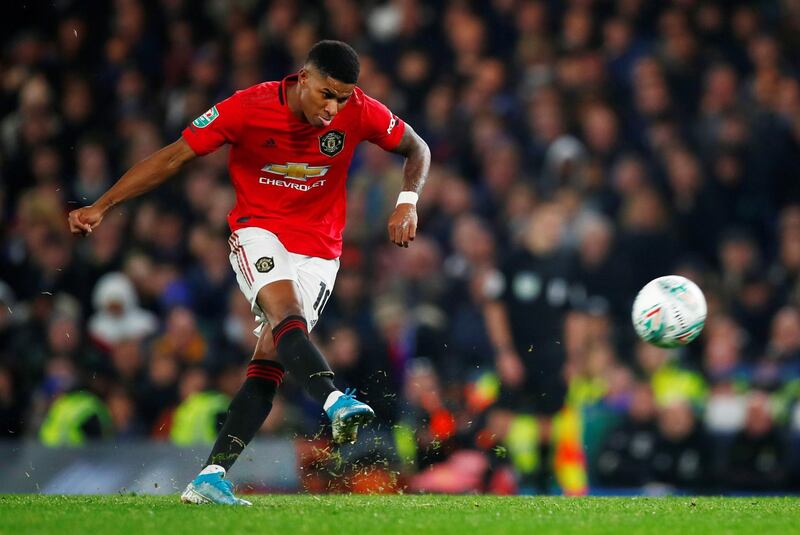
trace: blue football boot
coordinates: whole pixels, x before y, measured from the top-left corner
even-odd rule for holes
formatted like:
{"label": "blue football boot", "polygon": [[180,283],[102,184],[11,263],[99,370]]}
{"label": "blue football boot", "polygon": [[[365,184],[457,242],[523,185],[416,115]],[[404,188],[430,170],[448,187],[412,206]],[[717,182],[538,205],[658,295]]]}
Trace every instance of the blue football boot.
{"label": "blue football boot", "polygon": [[369,423],[375,416],[374,412],[368,405],[355,399],[355,389],[346,389],[343,395],[338,398],[336,402],[327,409],[326,412],[331,421],[333,440],[335,444],[351,443],[355,443],[359,425]]}
{"label": "blue football boot", "polygon": [[189,484],[181,496],[182,503],[199,504],[208,504],[237,505],[250,506],[252,502],[235,497],[233,493],[233,487],[232,483],[224,478],[225,474],[225,470],[222,466],[216,465],[209,465],[201,471],[199,475]]}

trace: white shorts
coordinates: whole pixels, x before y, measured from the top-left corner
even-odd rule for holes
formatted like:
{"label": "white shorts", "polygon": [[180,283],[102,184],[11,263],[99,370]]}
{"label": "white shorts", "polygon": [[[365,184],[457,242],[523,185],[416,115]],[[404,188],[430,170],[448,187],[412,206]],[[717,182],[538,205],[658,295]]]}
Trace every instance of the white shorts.
{"label": "white shorts", "polygon": [[258,325],[254,330],[254,335],[259,336],[263,328],[269,322],[256,300],[259,290],[267,284],[281,280],[293,280],[299,289],[302,309],[310,332],[316,324],[332,292],[339,265],[339,259],[325,259],[288,252],[275,234],[264,229],[255,227],[240,228],[232,234],[229,240],[231,251],[229,258],[237,279],[239,287],[251,305],[251,310],[255,314]]}

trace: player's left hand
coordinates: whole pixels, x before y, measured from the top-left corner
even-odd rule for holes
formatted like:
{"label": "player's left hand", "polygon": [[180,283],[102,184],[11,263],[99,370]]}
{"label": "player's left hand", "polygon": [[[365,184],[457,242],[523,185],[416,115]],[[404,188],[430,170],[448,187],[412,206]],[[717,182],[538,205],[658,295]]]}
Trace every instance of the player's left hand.
{"label": "player's left hand", "polygon": [[409,242],[415,239],[418,218],[416,208],[413,204],[404,203],[397,206],[389,218],[388,225],[389,238],[396,245],[407,248],[409,246]]}

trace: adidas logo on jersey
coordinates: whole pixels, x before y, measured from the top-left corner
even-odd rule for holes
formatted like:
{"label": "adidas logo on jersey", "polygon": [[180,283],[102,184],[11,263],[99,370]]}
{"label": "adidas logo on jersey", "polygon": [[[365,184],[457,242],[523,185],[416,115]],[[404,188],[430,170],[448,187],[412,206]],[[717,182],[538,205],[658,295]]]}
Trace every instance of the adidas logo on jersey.
{"label": "adidas logo on jersey", "polygon": [[277,144],[274,139],[270,137],[267,140],[262,143],[262,147],[268,148],[272,148],[277,146]]}

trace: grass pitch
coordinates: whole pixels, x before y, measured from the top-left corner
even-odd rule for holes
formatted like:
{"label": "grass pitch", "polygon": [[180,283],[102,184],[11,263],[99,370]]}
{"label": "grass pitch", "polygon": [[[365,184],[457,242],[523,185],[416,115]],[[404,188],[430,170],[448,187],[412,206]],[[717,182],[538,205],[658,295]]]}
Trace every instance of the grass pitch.
{"label": "grass pitch", "polygon": [[413,495],[387,496],[339,495],[277,495],[248,497],[255,504],[249,508],[235,507],[193,506],[180,504],[177,496],[76,496],[0,495],[0,533],[18,535],[29,533],[91,533],[98,535],[153,533],[180,534],[216,533],[343,534],[361,535],[406,533],[455,534],[577,534],[600,533],[629,535],[641,533],[721,534],[800,533],[800,498],[598,498],[516,497]]}

